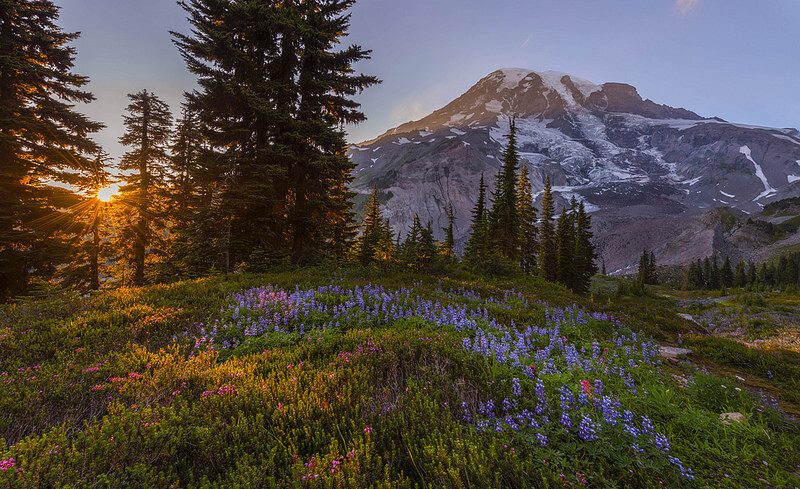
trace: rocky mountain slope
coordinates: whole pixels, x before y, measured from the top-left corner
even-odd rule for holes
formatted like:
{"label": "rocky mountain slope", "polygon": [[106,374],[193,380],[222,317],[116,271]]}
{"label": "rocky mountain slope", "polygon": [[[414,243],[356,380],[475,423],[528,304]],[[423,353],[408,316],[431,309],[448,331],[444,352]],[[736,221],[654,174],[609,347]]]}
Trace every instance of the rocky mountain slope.
{"label": "rocky mountain slope", "polygon": [[452,202],[456,215],[456,238],[460,247],[466,241],[481,172],[492,190],[511,116],[516,116],[520,157],[531,173],[534,191],[541,191],[546,175],[553,184],[559,206],[574,195],[591,210],[597,246],[610,272],[634,265],[643,247],[655,249],[660,263],[676,263],[716,251],[747,256],[764,243],[741,244],[726,238],[724,229],[698,218],[714,208],[727,207],[739,218],[757,214],[769,202],[800,195],[800,133],[795,129],[778,129],[735,124],[642,99],[634,87],[621,83],[596,84],[562,73],[504,69],[491,73],[451,103],[425,117],[390,130],[375,139],[351,147],[349,154],[356,164],[354,190],[367,195],[375,184],[384,196],[385,212],[396,232],[407,230],[415,213],[424,221],[431,220],[439,238],[446,223],[446,206]]}

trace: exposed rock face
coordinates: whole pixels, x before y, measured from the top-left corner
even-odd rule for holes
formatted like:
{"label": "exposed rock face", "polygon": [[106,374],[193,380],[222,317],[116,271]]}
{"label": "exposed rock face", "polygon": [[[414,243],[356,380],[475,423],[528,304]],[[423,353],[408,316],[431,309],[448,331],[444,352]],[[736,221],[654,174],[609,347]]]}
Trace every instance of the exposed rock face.
{"label": "exposed rock face", "polygon": [[597,84],[561,73],[506,69],[491,73],[450,104],[420,120],[406,123],[373,140],[351,147],[350,156],[356,164],[354,190],[367,194],[375,184],[386,195],[385,212],[396,231],[406,232],[415,213],[425,222],[430,220],[439,239],[446,224],[446,208],[451,202],[455,208],[457,250],[461,250],[469,234],[470,214],[477,197],[478,182],[483,171],[490,191],[501,161],[509,117],[516,116],[520,159],[529,168],[534,192],[541,192],[545,176],[549,176],[561,206],[574,195],[585,203],[594,221],[596,242],[610,272],[635,265],[643,247],[655,249],[659,264],[707,256],[714,251],[747,255],[758,246],[741,247],[729,230],[696,219],[716,207],[730,207],[738,222],[759,211],[770,201],[800,195],[800,133],[795,129],[775,129],[732,124],[716,118],[704,118],[688,110],[661,105],[642,99],[634,87],[620,83]]}

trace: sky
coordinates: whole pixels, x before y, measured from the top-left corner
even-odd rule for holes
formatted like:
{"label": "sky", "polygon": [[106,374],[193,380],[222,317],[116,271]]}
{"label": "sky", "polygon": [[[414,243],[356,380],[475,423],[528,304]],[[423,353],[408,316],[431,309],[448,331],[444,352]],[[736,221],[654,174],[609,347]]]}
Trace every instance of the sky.
{"label": "sky", "polygon": [[[352,143],[368,140],[407,121],[416,120],[449,103],[490,72],[507,67],[560,71],[598,83],[623,82],[635,86],[643,98],[734,122],[773,127],[800,127],[800,64],[797,60],[800,52],[800,0],[432,0],[360,0],[353,6],[349,34],[342,42],[372,50],[372,58],[355,64],[355,70],[379,77],[384,83],[367,89],[357,97],[368,120],[345,128]],[[169,31],[190,32],[184,11],[172,0],[54,0],[61,8],[60,26],[67,31],[80,31],[82,36],[71,44],[77,49],[74,72],[91,78],[86,88],[97,97],[93,103],[76,108],[108,127],[93,137],[115,158],[127,150],[117,142],[124,131],[122,120],[128,101],[126,94],[148,89],[167,102],[178,117],[183,92],[195,88],[195,79],[172,43]]]}

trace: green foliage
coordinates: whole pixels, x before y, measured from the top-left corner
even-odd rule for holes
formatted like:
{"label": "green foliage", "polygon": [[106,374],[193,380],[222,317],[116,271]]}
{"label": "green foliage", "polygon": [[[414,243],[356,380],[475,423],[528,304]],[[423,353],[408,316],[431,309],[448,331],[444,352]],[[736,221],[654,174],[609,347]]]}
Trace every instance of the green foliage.
{"label": "green foliage", "polygon": [[537,271],[537,261],[536,256],[538,249],[538,229],[536,225],[536,218],[537,211],[534,205],[528,169],[526,165],[523,164],[517,184],[517,207],[519,215],[520,229],[520,254],[519,258],[520,264],[520,269],[525,273],[532,274]]}
{"label": "green foliage", "polygon": [[540,276],[546,280],[553,282],[557,281],[557,246],[555,233],[553,225],[554,212],[554,206],[550,181],[547,175],[544,186],[540,215],[539,234],[539,248],[538,259],[540,270]]}
{"label": "green foliage", "polygon": [[[480,329],[488,332],[513,322],[519,330],[547,327],[553,304],[592,306],[589,302],[539,278],[514,276],[487,279],[468,276],[442,278],[404,273],[383,277],[354,269],[309,269],[272,275],[233,275],[158,286],[103,291],[84,298],[50,289],[39,299],[0,309],[0,372],[5,372],[0,388],[0,431],[0,462],[14,464],[0,474],[0,485],[11,487],[89,486],[188,487],[564,487],[732,487],[729,477],[740,487],[789,486],[800,483],[793,473],[800,458],[800,434],[771,407],[763,405],[734,380],[721,380],[693,370],[688,390],[673,385],[670,367],[645,362],[642,354],[630,358],[637,365],[630,368],[617,341],[632,334],[628,326],[607,320],[566,321],[555,347],[585,349],[585,368],[568,369],[563,356],[556,357],[551,367],[524,357],[522,368],[463,349],[462,341],[475,339],[475,331],[437,323],[419,314],[378,323],[366,312],[376,305],[351,303],[344,291],[376,281],[386,292],[403,287],[429,302],[432,311],[462,304],[481,311]],[[495,399],[497,419],[503,423],[502,399],[513,399],[519,409],[536,410],[536,382],[541,381],[555,406],[565,384],[577,398],[583,381],[596,379],[628,409],[649,414],[656,429],[670,438],[669,453],[695,471],[696,482],[684,478],[664,454],[649,445],[640,453],[620,421],[614,426],[604,424],[596,439],[587,443],[554,419],[543,427],[479,431],[464,415],[478,416],[479,405]],[[326,308],[348,307],[352,323],[326,327],[331,315],[316,309],[289,322],[284,330],[246,337],[242,324],[262,307],[236,297],[246,289],[273,283],[259,295],[269,315],[292,305],[279,292],[334,285],[311,296]],[[666,321],[655,301],[642,307],[642,315],[629,314],[622,321],[637,328],[649,321]],[[739,410],[747,415],[747,424],[721,426],[716,409]],[[197,346],[197,341],[217,323],[215,350]],[[773,370],[776,381],[784,382],[797,372]],[[537,367],[535,377],[523,373],[529,363]],[[630,381],[614,373],[629,367]],[[519,380],[521,395],[514,396],[512,383]],[[595,342],[599,358],[591,360]],[[585,413],[600,413],[576,404]],[[308,334],[297,332],[302,321]],[[548,438],[543,447],[537,433]]]}
{"label": "green foliage", "polygon": [[51,1],[3,1],[0,10],[3,26],[0,30],[0,137],[0,292],[0,303],[26,293],[29,279],[35,276],[48,280],[57,274],[61,265],[68,262],[70,247],[80,240],[90,213],[89,200],[74,192],[73,188],[89,186],[92,182],[91,159],[99,148],[88,136],[104,127],[73,109],[76,104],[92,102],[94,95],[80,88],[90,82],[87,77],[73,73],[75,50],[69,45],[79,34],[64,32],[58,25],[58,7]]}
{"label": "green foliage", "polygon": [[[362,225],[363,229],[357,248],[357,259],[362,265],[366,265],[374,261],[379,262],[384,262],[391,259],[393,253],[392,244],[392,234],[387,220],[384,219],[381,211],[377,187],[375,186],[368,204]],[[415,241],[412,246],[418,246]]]}
{"label": "green foliage", "polygon": [[[379,81],[376,77],[354,73],[353,64],[369,57],[370,52],[357,45],[336,49],[349,30],[351,1],[327,0],[298,4],[282,2],[219,2],[215,0],[180,2],[191,24],[191,34],[171,33],[190,71],[198,76],[199,88],[188,96],[189,107],[197,112],[210,148],[217,153],[221,165],[218,207],[225,219],[224,262],[234,268],[242,264],[254,248],[284,250],[294,265],[306,265],[330,252],[343,256],[354,238],[353,217],[349,200],[354,194],[346,188],[352,179],[353,164],[346,156],[345,124],[362,122],[365,118],[352,96]],[[366,262],[372,255],[362,255]]]}
{"label": "green foliage", "polygon": [[488,224],[491,247],[497,249],[502,256],[510,260],[518,260],[519,256],[520,232],[520,210],[518,206],[517,183],[517,173],[519,162],[519,157],[516,146],[516,140],[515,123],[513,118],[510,123],[508,142],[503,154],[503,164],[497,176],[496,188],[492,195],[492,205],[488,213]]}
{"label": "green foliage", "polygon": [[486,187],[484,183],[484,176],[482,172],[480,180],[476,204],[472,212],[472,221],[470,227],[472,232],[466,246],[464,257],[464,264],[474,267],[486,261],[487,258],[491,251],[489,235],[489,227],[486,203]]}

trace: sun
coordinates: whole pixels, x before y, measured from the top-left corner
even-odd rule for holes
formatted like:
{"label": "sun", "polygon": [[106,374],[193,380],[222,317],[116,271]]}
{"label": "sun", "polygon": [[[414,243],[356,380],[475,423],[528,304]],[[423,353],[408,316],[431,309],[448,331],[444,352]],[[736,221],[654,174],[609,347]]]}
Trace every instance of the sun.
{"label": "sun", "polygon": [[118,185],[114,185],[102,188],[98,190],[96,197],[99,200],[103,202],[110,202],[118,193],[119,189]]}

